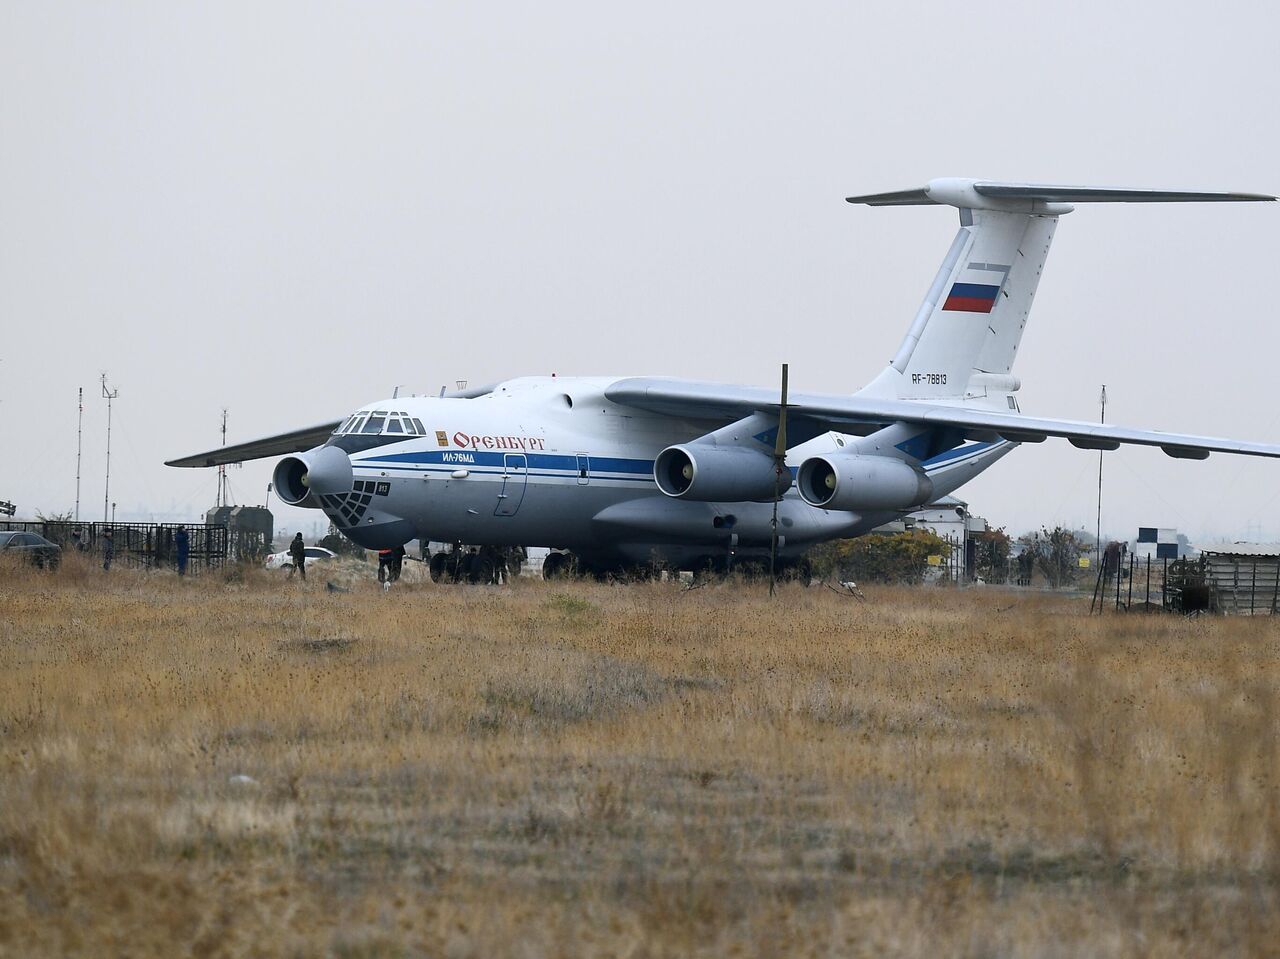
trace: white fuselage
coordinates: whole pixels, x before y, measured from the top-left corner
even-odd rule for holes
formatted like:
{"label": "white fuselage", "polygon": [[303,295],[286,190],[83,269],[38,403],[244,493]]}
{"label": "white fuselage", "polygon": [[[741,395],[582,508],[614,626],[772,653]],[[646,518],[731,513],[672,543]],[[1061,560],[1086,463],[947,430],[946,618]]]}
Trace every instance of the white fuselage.
{"label": "white fuselage", "polygon": [[[427,435],[414,437],[337,435],[329,441],[350,453],[356,488],[343,497],[321,497],[318,504],[352,540],[374,549],[418,538],[486,545],[563,547],[604,562],[640,562],[656,558],[677,566],[723,557],[730,549],[742,554],[767,552],[771,539],[773,502],[693,503],[663,495],[653,478],[654,459],[663,448],[701,437],[720,424],[647,413],[608,402],[603,393],[614,378],[529,377],[510,381],[475,399],[400,398],[369,405],[366,410],[398,410],[419,420]],[[779,504],[780,553],[793,555],[814,542],[863,533],[896,514],[831,511],[808,506],[792,489]],[[951,491],[1010,450],[1012,443],[964,445],[925,465],[938,496]],[[856,439],[826,433],[788,452],[791,469],[809,455],[836,451]]]}

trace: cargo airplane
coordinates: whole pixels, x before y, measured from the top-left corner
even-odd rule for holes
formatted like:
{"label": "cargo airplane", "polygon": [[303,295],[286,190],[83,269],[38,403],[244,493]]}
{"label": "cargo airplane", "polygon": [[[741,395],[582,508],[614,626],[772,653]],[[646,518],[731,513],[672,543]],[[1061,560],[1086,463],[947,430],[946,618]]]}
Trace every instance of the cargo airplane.
{"label": "cargo airplane", "polygon": [[1175,458],[1205,459],[1212,451],[1280,458],[1280,446],[1024,415],[1019,407],[1014,362],[1059,219],[1078,203],[1115,202],[1270,201],[1274,196],[1035,185],[967,179],[935,179],[922,189],[850,197],[848,202],[876,206],[946,204],[959,210],[959,229],[894,358],[870,384],[854,394],[792,393],[775,389],[656,377],[526,377],[437,397],[380,399],[339,420],[170,461],[170,466],[199,468],[282,454],[272,476],[276,493],[288,504],[319,509],[349,538],[368,549],[394,546],[415,538],[492,545],[552,546],[548,576],[573,557],[585,571],[616,571],[656,563],[683,569],[736,562],[761,564],[774,548],[779,563],[794,570],[811,544],[860,534],[957,489],[1022,444],[1061,438],[1085,450],[1113,450],[1124,444],[1155,446]]}

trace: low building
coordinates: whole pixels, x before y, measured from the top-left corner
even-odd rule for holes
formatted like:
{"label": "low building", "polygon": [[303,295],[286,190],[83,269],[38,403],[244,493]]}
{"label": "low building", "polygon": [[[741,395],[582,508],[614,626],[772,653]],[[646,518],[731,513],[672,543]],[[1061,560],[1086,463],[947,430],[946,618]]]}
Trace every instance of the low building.
{"label": "low building", "polygon": [[953,496],[945,496],[903,517],[875,529],[872,533],[887,534],[901,533],[913,529],[925,529],[951,545],[951,555],[935,566],[931,565],[925,581],[936,581],[945,577],[957,582],[974,580],[976,560],[972,534],[988,531],[990,525],[984,518],[970,513],[968,503]]}
{"label": "low building", "polygon": [[1204,581],[1210,592],[1210,603],[1221,613],[1235,615],[1274,615],[1280,603],[1280,543],[1212,543],[1199,546]]}

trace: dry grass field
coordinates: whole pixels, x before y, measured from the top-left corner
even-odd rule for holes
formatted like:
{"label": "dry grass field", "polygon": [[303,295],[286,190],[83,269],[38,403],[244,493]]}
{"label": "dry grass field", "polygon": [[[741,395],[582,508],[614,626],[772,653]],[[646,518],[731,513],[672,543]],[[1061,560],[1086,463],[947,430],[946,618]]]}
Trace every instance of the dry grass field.
{"label": "dry grass field", "polygon": [[625,587],[521,581],[509,588],[406,585],[384,594],[370,581],[331,593],[318,566],[306,585],[256,571],[181,581],[171,574],[98,570],[71,559],[56,576],[5,567],[0,581],[0,956],[313,956],[1256,955],[1280,952],[1280,623],[1086,615],[1087,600],[989,590],[869,590],[865,603],[822,588],[786,587],[773,603],[759,586],[651,584]]}

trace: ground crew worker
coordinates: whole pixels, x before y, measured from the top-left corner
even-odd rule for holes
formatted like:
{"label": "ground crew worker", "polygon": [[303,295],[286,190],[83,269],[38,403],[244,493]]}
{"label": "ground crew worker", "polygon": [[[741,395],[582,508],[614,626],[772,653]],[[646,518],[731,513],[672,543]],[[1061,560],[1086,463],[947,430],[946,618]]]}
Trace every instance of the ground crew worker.
{"label": "ground crew worker", "polygon": [[387,582],[389,578],[394,581],[392,573],[393,550],[389,549],[382,549],[377,551],[378,555],[377,579],[380,584]]}
{"label": "ground crew worker", "polygon": [[179,576],[185,576],[189,557],[189,535],[184,525],[180,525],[174,535],[174,543],[176,551],[176,562]]}
{"label": "ground crew worker", "polygon": [[108,528],[103,531],[103,567],[104,571],[109,571],[113,560],[114,552],[114,542],[112,530]]}
{"label": "ground crew worker", "polygon": [[293,561],[294,567],[305,582],[305,547],[300,530],[296,534],[289,547],[289,553]]}
{"label": "ground crew worker", "polygon": [[402,572],[403,561],[406,553],[403,543],[390,550],[390,582],[395,582],[399,580]]}

